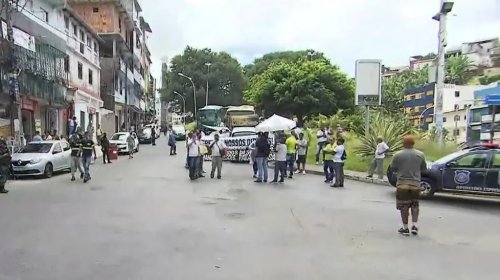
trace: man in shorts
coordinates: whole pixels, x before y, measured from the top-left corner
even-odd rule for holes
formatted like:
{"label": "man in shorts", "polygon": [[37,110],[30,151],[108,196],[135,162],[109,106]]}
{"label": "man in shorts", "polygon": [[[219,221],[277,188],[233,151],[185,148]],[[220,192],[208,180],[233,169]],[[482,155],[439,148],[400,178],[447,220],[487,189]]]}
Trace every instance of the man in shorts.
{"label": "man in shorts", "polygon": [[394,169],[397,175],[396,207],[400,212],[403,226],[399,229],[399,233],[407,236],[410,235],[410,230],[408,226],[410,210],[411,211],[412,223],[411,234],[418,235],[418,227],[417,225],[419,213],[419,198],[421,190],[420,184],[421,178],[421,173],[427,170],[425,157],[423,153],[415,149],[414,148],[415,141],[413,136],[408,135],[403,138],[403,150],[396,153],[392,161],[391,165]]}
{"label": "man in shorts", "polygon": [[306,162],[306,157],[308,145],[308,143],[306,139],[304,139],[304,135],[302,131],[299,134],[299,139],[297,142],[297,148],[298,146],[297,153],[297,169],[296,173],[299,173],[306,174],[305,168]]}

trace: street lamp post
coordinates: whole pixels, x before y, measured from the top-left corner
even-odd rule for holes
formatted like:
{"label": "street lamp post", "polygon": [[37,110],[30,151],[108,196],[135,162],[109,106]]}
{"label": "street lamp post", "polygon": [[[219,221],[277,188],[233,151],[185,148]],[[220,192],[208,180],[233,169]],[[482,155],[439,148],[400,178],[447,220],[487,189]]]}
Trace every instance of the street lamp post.
{"label": "street lamp post", "polygon": [[308,54],[310,61],[312,61],[313,57],[315,54],[315,52],[311,51],[309,51]]}
{"label": "street lamp post", "polygon": [[196,120],[197,111],[196,96],[196,87],[194,83],[192,78],[182,73],[178,73],[178,75],[187,79],[191,82],[193,89],[193,94],[194,110],[193,114],[194,114]]}
{"label": "street lamp post", "polygon": [[174,94],[178,95],[179,96],[180,96],[183,101],[183,124],[185,127],[185,123],[186,109],[186,103],[184,95],[181,94],[176,91],[174,91]]}
{"label": "street lamp post", "polygon": [[445,70],[445,48],[447,44],[446,39],[446,24],[447,14],[451,12],[454,3],[449,1],[441,0],[441,8],[438,14],[436,14],[432,19],[439,21],[438,44],[437,71],[437,84],[435,113],[436,121],[436,135],[438,143],[441,144],[443,143],[443,94],[444,90]]}
{"label": "street lamp post", "polygon": [[206,106],[208,106],[209,89],[209,82],[210,66],[213,64],[208,62],[204,64],[207,66],[207,76],[206,93]]}

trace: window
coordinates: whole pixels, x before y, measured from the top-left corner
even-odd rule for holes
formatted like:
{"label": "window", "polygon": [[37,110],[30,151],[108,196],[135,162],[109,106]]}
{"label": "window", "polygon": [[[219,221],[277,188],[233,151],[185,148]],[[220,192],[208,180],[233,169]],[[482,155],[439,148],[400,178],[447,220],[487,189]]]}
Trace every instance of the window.
{"label": "window", "polygon": [[77,25],[73,23],[72,24],[73,28],[73,32],[74,36],[77,36],[78,31],[77,30]]}
{"label": "window", "polygon": [[410,98],[412,100],[416,99],[415,98],[415,95],[411,95]]}
{"label": "window", "polygon": [[97,7],[93,7],[93,13],[98,13],[99,12],[99,8]]}
{"label": "window", "polygon": [[457,104],[454,105],[454,110],[459,110],[459,105]]}
{"label": "window", "polygon": [[488,157],[488,153],[486,152],[481,152],[479,153],[469,154],[462,157],[454,161],[455,165],[454,164],[454,168],[485,168],[487,159]]}
{"label": "window", "polygon": [[431,108],[434,106],[432,105],[434,104],[430,103],[426,105],[426,108]]}
{"label": "window", "polygon": [[97,52],[98,51],[97,42],[94,42],[94,51]]}
{"label": "window", "polygon": [[499,152],[495,152],[493,155],[492,164],[491,168],[498,168],[496,169],[500,168],[500,154]]}
{"label": "window", "polygon": [[48,23],[49,21],[49,13],[47,11],[42,8],[40,8],[40,13],[42,16],[42,20],[43,20]]}
{"label": "window", "polygon": [[453,131],[453,135],[456,137],[460,136],[460,130],[458,129],[454,129]]}
{"label": "window", "polygon": [[433,95],[433,91],[428,91],[427,90],[426,95],[431,96]]}
{"label": "window", "polygon": [[120,33],[122,30],[122,24],[121,19],[118,19],[118,24]]}
{"label": "window", "polygon": [[90,85],[94,84],[93,83],[93,72],[90,68],[88,71],[88,80]]}
{"label": "window", "polygon": [[62,141],[60,142],[62,147],[63,151],[67,151],[70,150],[69,142],[68,144],[66,141]]}
{"label": "window", "polygon": [[433,118],[431,117],[427,117],[425,121],[428,123],[432,123],[433,122]]}
{"label": "window", "polygon": [[446,117],[443,117],[443,123],[446,122]]}
{"label": "window", "polygon": [[83,54],[85,53],[84,48],[85,50],[85,46],[84,43],[80,42],[80,53]]}
{"label": "window", "polygon": [[68,16],[65,15],[64,18],[65,26],[66,30],[69,30],[70,24],[70,22]]}
{"label": "window", "polygon": [[83,42],[85,42],[85,34],[81,29],[80,31],[80,40]]}
{"label": "window", "polygon": [[57,144],[54,144],[53,151],[53,153],[61,153],[62,151],[61,145],[59,143],[55,143]]}
{"label": "window", "polygon": [[467,115],[465,115],[463,116],[464,120],[467,120]]}
{"label": "window", "polygon": [[456,122],[460,121],[461,118],[460,115],[455,115],[454,118],[455,123]]}
{"label": "window", "polygon": [[455,97],[460,97],[460,91],[455,91]]}
{"label": "window", "polygon": [[87,46],[90,48],[92,48],[92,41],[89,35],[87,35]]}
{"label": "window", "polygon": [[69,56],[66,56],[64,60],[64,68],[65,72],[69,73],[70,71],[70,61]]}
{"label": "window", "polygon": [[78,77],[81,81],[83,78],[83,67],[82,63],[78,62]]}

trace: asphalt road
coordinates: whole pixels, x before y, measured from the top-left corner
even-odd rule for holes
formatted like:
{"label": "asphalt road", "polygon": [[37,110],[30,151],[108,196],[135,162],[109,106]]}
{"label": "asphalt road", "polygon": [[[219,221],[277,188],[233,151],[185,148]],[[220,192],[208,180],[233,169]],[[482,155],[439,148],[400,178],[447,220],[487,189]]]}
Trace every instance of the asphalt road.
{"label": "asphalt road", "polygon": [[132,160],[122,157],[118,162],[104,166],[99,162],[93,166],[92,182],[70,182],[68,173],[46,180],[19,180],[9,184],[10,194],[0,196],[0,280],[15,279],[85,280],[100,279],[138,280],[169,279],[274,279],[329,279],[499,279],[500,249],[500,201],[437,196],[435,200],[422,202],[421,234],[417,237],[404,237],[397,234],[399,219],[392,188],[348,181],[345,189],[330,189],[319,175],[300,175],[282,185],[254,184],[248,164],[224,164],[223,180],[202,179],[191,183],[184,168],[184,152],[182,147],[177,157],[168,156],[166,141],[163,137],[156,147],[142,146],[139,154]]}

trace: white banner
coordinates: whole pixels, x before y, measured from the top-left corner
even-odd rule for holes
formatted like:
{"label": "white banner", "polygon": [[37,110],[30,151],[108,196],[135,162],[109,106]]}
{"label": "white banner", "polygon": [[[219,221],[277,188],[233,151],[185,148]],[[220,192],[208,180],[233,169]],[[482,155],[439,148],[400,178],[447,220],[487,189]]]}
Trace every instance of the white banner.
{"label": "white banner", "polygon": [[[250,161],[251,155],[251,150],[247,149],[252,143],[256,141],[257,135],[252,136],[233,137],[223,138],[219,139],[224,142],[228,150],[227,155],[223,159],[228,161],[245,162]],[[269,137],[269,141],[271,146],[271,152],[269,156],[269,160],[271,161],[275,159],[274,148],[274,137]],[[202,138],[203,145],[209,146],[213,142],[213,138]],[[205,155],[204,160],[211,160],[211,155]]]}
{"label": "white banner", "polygon": [[[35,37],[17,28],[13,27],[13,31],[14,41],[15,45],[17,45],[34,52],[36,52],[35,39]],[[4,37],[5,38],[7,38],[7,25],[3,20],[2,23],[2,29]]]}

